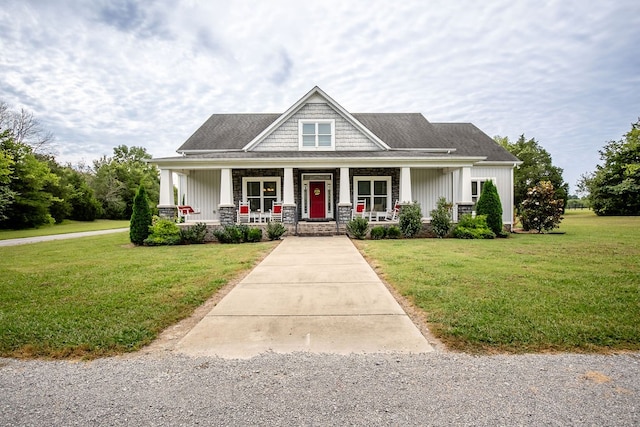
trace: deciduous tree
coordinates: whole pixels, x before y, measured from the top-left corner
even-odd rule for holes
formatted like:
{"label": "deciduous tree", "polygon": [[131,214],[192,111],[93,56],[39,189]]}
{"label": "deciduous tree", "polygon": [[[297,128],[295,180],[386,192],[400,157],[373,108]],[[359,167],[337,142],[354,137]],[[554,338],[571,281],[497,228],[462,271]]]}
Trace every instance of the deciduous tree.
{"label": "deciduous tree", "polygon": [[579,189],[589,193],[589,199],[592,208],[597,215],[640,215],[640,119],[632,125],[631,129],[621,140],[608,142],[600,152],[601,159],[604,163],[596,167],[596,171],[591,174],[583,174],[578,185]]}
{"label": "deciduous tree", "polygon": [[556,196],[566,202],[568,195],[569,186],[564,181],[562,176],[563,170],[553,165],[551,155],[533,138],[526,140],[524,135],[521,135],[517,141],[513,143],[509,141],[508,137],[495,136],[493,139],[523,162],[514,171],[514,203],[517,209],[526,198],[528,189],[536,185],[542,181],[550,181],[554,187],[556,192]]}

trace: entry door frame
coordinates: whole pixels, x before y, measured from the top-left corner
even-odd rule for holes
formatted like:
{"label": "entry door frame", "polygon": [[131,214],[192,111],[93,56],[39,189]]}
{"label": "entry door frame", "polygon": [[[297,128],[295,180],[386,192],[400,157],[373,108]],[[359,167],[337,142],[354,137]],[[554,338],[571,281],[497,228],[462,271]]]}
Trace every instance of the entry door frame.
{"label": "entry door frame", "polygon": [[311,187],[311,182],[324,182],[325,186],[325,219],[334,219],[334,215],[333,196],[334,192],[333,185],[333,173],[323,172],[319,172],[317,173],[305,173],[301,174],[301,184],[300,188],[301,192],[301,205],[302,209],[301,216],[302,219],[310,219]]}

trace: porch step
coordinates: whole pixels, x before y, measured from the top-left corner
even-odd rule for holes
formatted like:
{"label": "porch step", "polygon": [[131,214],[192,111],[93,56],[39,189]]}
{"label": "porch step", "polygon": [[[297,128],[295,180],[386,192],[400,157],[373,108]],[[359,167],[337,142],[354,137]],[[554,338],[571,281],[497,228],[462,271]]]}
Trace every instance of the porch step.
{"label": "porch step", "polygon": [[329,236],[345,234],[346,230],[344,225],[341,225],[339,230],[337,227],[335,221],[331,221],[327,222],[298,222],[297,227],[297,236]]}

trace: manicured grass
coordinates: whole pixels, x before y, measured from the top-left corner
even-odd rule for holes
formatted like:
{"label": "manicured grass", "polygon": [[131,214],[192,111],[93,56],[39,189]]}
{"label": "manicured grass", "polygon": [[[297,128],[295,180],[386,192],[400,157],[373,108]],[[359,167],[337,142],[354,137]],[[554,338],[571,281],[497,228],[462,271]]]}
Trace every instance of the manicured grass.
{"label": "manicured grass", "polygon": [[191,314],[193,310],[241,271],[251,268],[255,262],[273,247],[273,243],[230,245],[215,244],[168,247],[135,247],[129,244],[128,232],[109,235],[0,248],[0,356],[19,357],[79,357],[92,358],[136,350],[152,341],[164,328]]}
{"label": "manicured grass", "polygon": [[367,241],[359,243],[361,249],[383,273],[385,279],[426,312],[433,333],[451,348],[471,352],[509,352],[513,353],[553,351],[600,352],[627,350],[640,350],[640,217],[598,217],[587,211],[568,211],[560,229],[564,234],[529,235],[519,234],[508,239],[468,241],[445,239]]}
{"label": "manicured grass", "polygon": [[61,224],[49,225],[38,228],[22,230],[0,230],[0,240],[50,235],[102,230],[129,227],[129,220],[97,220],[89,222],[68,220],[64,220]]}

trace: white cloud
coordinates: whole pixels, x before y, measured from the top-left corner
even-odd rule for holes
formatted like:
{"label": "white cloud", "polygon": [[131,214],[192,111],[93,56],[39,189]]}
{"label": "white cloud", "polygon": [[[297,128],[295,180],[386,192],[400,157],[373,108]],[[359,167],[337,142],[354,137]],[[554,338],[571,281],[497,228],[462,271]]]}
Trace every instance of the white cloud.
{"label": "white cloud", "polygon": [[555,164],[565,169],[565,179],[573,186],[580,173],[593,169],[598,160],[597,150],[608,140],[620,138],[640,114],[640,59],[636,54],[640,38],[640,8],[635,0],[595,1],[586,9],[580,1],[411,1],[235,2],[163,1],[151,3],[132,0],[91,2],[11,1],[0,12],[0,66],[4,73],[0,86],[0,100],[31,110],[57,136],[61,161],[91,160],[112,152],[114,145],[142,145],[155,156],[170,155],[213,112],[282,112],[316,84],[352,112],[401,111],[421,112],[431,121],[471,121],[490,135],[535,137],[553,156]]}

